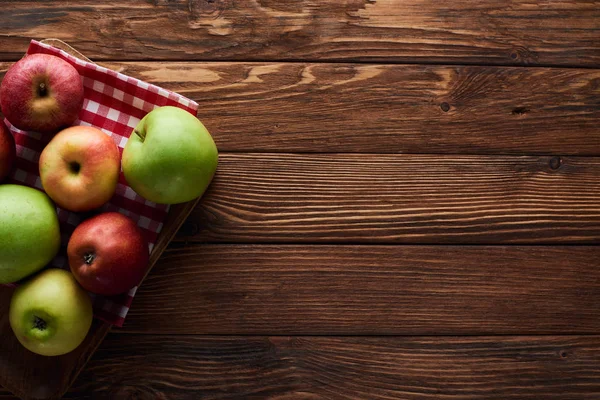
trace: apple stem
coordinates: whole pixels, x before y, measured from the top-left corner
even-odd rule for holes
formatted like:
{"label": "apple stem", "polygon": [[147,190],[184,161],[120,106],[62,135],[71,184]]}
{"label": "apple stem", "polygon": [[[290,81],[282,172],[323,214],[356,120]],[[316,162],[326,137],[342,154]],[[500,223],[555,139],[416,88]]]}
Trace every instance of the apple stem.
{"label": "apple stem", "polygon": [[95,254],[91,253],[87,253],[89,254],[85,254],[83,258],[84,258],[84,262],[88,265],[91,265],[96,257]]}
{"label": "apple stem", "polygon": [[139,130],[134,130],[134,132],[140,139],[142,143],[143,143],[145,139],[145,135],[138,131]]}
{"label": "apple stem", "polygon": [[40,330],[45,330],[47,326],[47,325],[46,321],[36,316],[34,317],[33,326],[34,328]]}
{"label": "apple stem", "polygon": [[79,173],[80,169],[81,169],[81,165],[79,163],[75,162],[71,162],[70,164],[69,162],[69,167],[72,173],[73,172],[75,174]]}
{"label": "apple stem", "polygon": [[43,82],[42,82],[39,84],[38,91],[39,96],[43,97],[47,95],[47,91],[46,84]]}

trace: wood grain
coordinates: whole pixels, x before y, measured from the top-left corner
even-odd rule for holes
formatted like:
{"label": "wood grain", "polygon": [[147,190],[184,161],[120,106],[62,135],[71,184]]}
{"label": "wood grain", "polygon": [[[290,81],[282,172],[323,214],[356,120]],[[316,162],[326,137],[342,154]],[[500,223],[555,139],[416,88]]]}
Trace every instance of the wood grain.
{"label": "wood grain", "polygon": [[139,292],[123,329],[129,332],[183,334],[249,334],[320,335],[329,334],[352,335],[439,335],[597,333],[600,328],[600,268],[600,247],[594,246],[346,246],[254,245],[197,245],[167,250]]}
{"label": "wood grain", "polygon": [[228,337],[121,335],[113,334],[107,338],[102,351],[97,354],[65,398],[158,399],[307,399],[424,400],[446,398],[455,400],[558,399],[596,399],[600,388],[600,340],[599,336],[581,337],[576,336],[428,338],[274,337]]}
{"label": "wood grain", "polygon": [[212,133],[220,150],[240,152],[363,152],[374,153],[519,154],[600,155],[600,132],[597,127],[600,116],[600,71],[576,69],[477,67],[287,63],[146,63],[110,63],[111,68],[184,94],[200,103],[199,116]]}
{"label": "wood grain", "polygon": [[[190,96],[201,103],[200,116],[214,135],[222,154],[216,181],[140,291],[122,335],[112,334],[67,398],[182,398],[371,399],[576,399],[598,398],[600,336],[396,337],[207,337],[188,334],[329,335],[429,335],[598,334],[600,188],[599,79],[600,51],[600,8],[597,1],[528,2],[524,0],[440,3],[429,0],[406,2],[391,0],[297,0],[279,3],[270,0],[38,1],[0,1],[0,61],[20,59],[31,38],[60,37],[94,60],[130,60],[138,62],[112,62],[110,67]],[[98,322],[81,350],[61,358],[43,360],[21,350],[9,334],[5,311],[11,291],[0,289],[0,380],[22,397],[57,397],[70,384],[109,329]],[[379,246],[385,244],[510,244],[514,246]],[[172,236],[183,220],[180,213],[165,229]],[[520,246],[520,244],[592,244],[593,246]],[[359,246],[331,246],[326,243],[363,243]],[[341,155],[334,152],[395,154]],[[301,245],[268,245],[264,243],[305,243]],[[418,63],[455,65],[389,65]],[[261,244],[199,244],[204,242]],[[0,399],[11,398],[0,388]]]}
{"label": "wood grain", "polygon": [[3,1],[0,19],[3,39],[0,43],[0,58],[14,60],[21,56],[30,38],[56,37],[68,42],[94,60],[126,59],[199,60],[314,60],[482,64],[523,65],[565,65],[598,66],[600,61],[600,8],[596,1],[576,0],[531,2],[526,0],[487,0],[474,3],[469,0],[442,2],[431,0],[407,1],[385,0],[299,0],[280,2],[269,0],[202,0],[106,1],[82,0],[65,2],[47,1]]}
{"label": "wood grain", "polygon": [[[519,154],[600,155],[600,131],[596,128],[600,117],[600,72],[596,70],[573,69],[478,67],[285,63],[193,63],[134,62],[105,64],[110,68],[186,95],[200,103],[199,117],[210,130],[221,152],[311,152],[479,154]],[[0,62],[0,80],[3,73],[11,64]]]}
{"label": "wood grain", "polygon": [[222,154],[215,180],[176,239],[180,241],[247,243],[421,243],[434,244],[579,243],[600,244],[600,158],[592,157],[431,156],[427,155],[258,154]]}

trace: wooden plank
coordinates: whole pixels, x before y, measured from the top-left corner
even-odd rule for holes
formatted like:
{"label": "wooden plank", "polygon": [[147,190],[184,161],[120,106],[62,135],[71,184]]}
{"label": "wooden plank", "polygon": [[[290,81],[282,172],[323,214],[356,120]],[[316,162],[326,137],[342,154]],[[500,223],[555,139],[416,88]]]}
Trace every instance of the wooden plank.
{"label": "wooden plank", "polygon": [[18,400],[18,398],[13,395],[8,391],[0,386],[0,400]]}
{"label": "wooden plank", "polygon": [[199,116],[213,134],[221,151],[418,153],[475,154],[509,153],[516,154],[600,155],[600,132],[597,127],[600,116],[600,70],[529,68],[332,64],[288,63],[111,63],[112,68],[185,94],[201,104]]}
{"label": "wooden plank", "polygon": [[214,399],[383,399],[424,400],[445,398],[470,400],[543,399],[596,399],[600,388],[600,340],[598,336],[579,337],[575,336],[435,338],[305,337],[226,337],[119,335],[112,333],[65,398]]}
{"label": "wooden plank", "polygon": [[576,243],[598,244],[600,237],[600,157],[562,157],[461,156],[338,154],[257,154],[222,154],[215,180],[178,235],[178,241],[243,243],[425,243],[429,244]]}
{"label": "wooden plank", "polygon": [[[474,154],[521,154],[600,155],[600,132],[597,128],[599,119],[600,71],[580,69],[481,67],[286,63],[178,63],[135,62],[107,64],[111,68],[184,94],[201,104],[199,116],[212,133],[220,150],[238,152],[336,152]],[[0,63],[0,79],[10,63]]]}
{"label": "wooden plank", "polygon": [[5,1],[0,19],[4,39],[0,42],[0,54],[3,59],[19,58],[30,38],[55,37],[67,41],[91,58],[97,60],[117,59],[212,60],[349,60],[388,62],[451,63],[518,65],[565,65],[598,66],[600,62],[600,8],[596,1],[576,0],[531,2],[526,0],[486,0],[475,3],[469,0],[442,2],[430,0],[413,1],[379,0],[299,0],[290,2],[262,1],[203,0],[105,1],[99,3],[95,0],[47,1]]}
{"label": "wooden plank", "polygon": [[137,295],[124,329],[129,332],[193,334],[374,335],[440,335],[596,333],[600,330],[600,304],[597,300],[600,293],[600,247],[590,246],[545,247],[541,246],[383,246],[196,245],[167,250]]}
{"label": "wooden plank", "polygon": [[[331,64],[261,63],[136,63],[108,63],[111,68],[184,94],[201,104],[199,116],[212,133],[221,151],[411,153],[488,154],[498,153],[512,154],[600,155],[600,132],[597,128],[600,112],[598,105],[600,70],[530,68]],[[0,79],[10,63],[0,63]]]}

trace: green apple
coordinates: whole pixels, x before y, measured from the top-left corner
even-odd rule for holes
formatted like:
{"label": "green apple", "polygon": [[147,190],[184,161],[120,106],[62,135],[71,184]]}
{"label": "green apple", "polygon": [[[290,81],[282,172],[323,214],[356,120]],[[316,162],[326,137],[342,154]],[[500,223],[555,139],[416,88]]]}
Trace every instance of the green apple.
{"label": "green apple", "polygon": [[46,266],[59,251],[61,241],[58,218],[54,204],[47,195],[37,189],[19,185],[8,184],[0,186],[0,283],[9,283],[18,281]]}
{"label": "green apple", "polygon": [[146,115],[138,124],[131,135],[124,149],[122,159],[122,168],[128,184],[141,196],[156,203],[173,204],[186,202],[202,196],[214,176],[218,161],[218,151],[213,139],[205,127],[195,116],[179,108],[167,106],[157,108]]}
{"label": "green apple", "polygon": [[12,296],[9,311],[9,321],[12,329],[21,344],[26,348],[34,353],[46,356],[55,356],[68,353],[77,348],[84,340],[92,324],[93,312],[91,299],[86,291],[81,288],[71,273],[60,269],[47,269],[17,288]]}

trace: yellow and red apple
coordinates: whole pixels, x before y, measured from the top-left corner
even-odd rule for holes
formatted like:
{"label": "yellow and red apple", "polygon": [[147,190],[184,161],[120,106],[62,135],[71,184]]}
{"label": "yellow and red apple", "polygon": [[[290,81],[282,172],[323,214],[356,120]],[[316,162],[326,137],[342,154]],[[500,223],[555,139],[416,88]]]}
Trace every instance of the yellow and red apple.
{"label": "yellow and red apple", "polygon": [[120,156],[118,148],[110,136],[96,128],[84,126],[75,126],[63,130],[54,136],[41,153],[39,164],[39,169],[42,185],[47,194],[54,200],[57,205],[71,211],[81,212],[98,208],[110,200],[115,191],[120,171]]}
{"label": "yellow and red apple", "polygon": [[70,125],[76,120],[83,105],[84,94],[82,80],[77,70],[66,61],[56,56],[44,54],[32,54],[23,58],[10,67],[4,77],[0,90],[0,105],[5,116],[11,124],[20,129],[44,132],[54,132],[60,128]]}
{"label": "yellow and red apple", "polygon": [[140,283],[148,269],[149,252],[148,245],[136,223],[131,218],[116,212],[103,213],[84,221],[75,229],[68,243],[67,251],[70,268],[76,280],[87,290],[91,292],[106,295],[114,295],[126,292]]}

